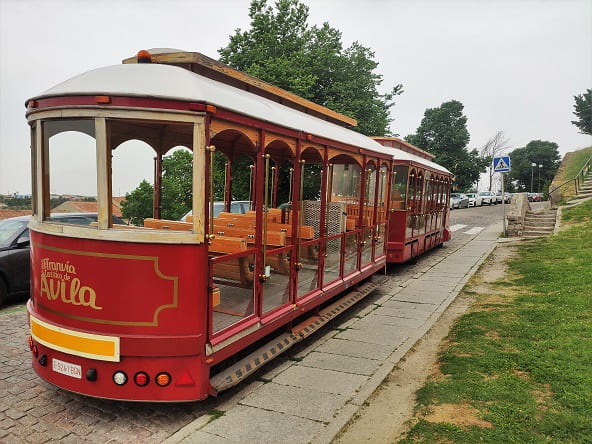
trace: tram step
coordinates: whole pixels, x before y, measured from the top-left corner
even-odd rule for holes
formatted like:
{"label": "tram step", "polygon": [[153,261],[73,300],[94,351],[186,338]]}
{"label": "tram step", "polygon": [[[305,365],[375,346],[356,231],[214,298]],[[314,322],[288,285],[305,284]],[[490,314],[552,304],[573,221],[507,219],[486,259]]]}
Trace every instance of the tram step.
{"label": "tram step", "polygon": [[282,334],[225,370],[213,376],[210,381],[214,394],[229,389],[240,382],[260,368],[265,364],[297,343],[306,338],[357,302],[365,297],[389,279],[385,276],[373,276],[370,280],[360,285],[356,290],[352,291],[332,304],[320,311],[318,315],[313,315],[293,328],[291,332]]}

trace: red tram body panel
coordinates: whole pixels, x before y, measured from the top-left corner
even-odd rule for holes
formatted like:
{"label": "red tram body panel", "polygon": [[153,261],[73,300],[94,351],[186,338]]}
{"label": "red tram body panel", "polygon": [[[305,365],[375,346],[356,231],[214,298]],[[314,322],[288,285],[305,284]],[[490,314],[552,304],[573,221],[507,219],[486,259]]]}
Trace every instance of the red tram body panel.
{"label": "red tram body panel", "polygon": [[[31,298],[28,304],[33,369],[38,375],[54,385],[89,396],[132,401],[199,401],[237,383],[266,360],[304,337],[370,291],[367,280],[389,262],[404,262],[447,241],[451,172],[431,161],[432,156],[396,138],[368,138],[347,128],[357,122],[196,53],[152,50],[152,63],[138,63],[136,58],[125,59],[123,65],[101,68],[66,81],[27,102],[32,144],[33,214],[31,221]],[[129,225],[113,224],[113,196],[119,155],[141,149],[154,159],[151,211]],[[82,162],[96,187],[91,195],[96,201],[95,221],[83,226],[51,218],[50,191],[62,183],[61,165]],[[188,190],[177,200],[187,214],[166,219],[162,203],[165,163],[179,149],[183,152]],[[239,366],[259,343],[279,333],[278,342],[244,367]]]}

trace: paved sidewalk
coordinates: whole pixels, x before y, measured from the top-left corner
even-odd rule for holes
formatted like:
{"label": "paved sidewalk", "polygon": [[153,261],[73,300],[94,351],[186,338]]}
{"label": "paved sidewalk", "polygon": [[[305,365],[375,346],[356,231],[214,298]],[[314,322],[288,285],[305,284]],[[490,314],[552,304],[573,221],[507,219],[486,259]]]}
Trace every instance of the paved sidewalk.
{"label": "paved sidewalk", "polygon": [[393,277],[373,294],[376,299],[353,317],[311,341],[310,345],[249,383],[248,381],[224,402],[216,406],[216,412],[201,416],[168,438],[167,443],[235,443],[244,442],[277,443],[288,439],[292,443],[329,443],[348,422],[409,350],[435,323],[495,246],[501,227],[501,222],[489,226],[465,244],[453,251],[446,248],[428,254],[414,266],[407,266],[401,274]]}

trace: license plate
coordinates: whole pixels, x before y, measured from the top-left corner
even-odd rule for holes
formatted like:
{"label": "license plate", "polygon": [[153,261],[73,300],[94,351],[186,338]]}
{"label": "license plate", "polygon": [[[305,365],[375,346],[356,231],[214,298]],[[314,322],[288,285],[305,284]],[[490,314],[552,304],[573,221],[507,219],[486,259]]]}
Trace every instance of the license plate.
{"label": "license plate", "polygon": [[52,370],[58,373],[75,378],[82,379],[82,370],[80,365],[77,365],[63,361],[53,358],[52,361]]}

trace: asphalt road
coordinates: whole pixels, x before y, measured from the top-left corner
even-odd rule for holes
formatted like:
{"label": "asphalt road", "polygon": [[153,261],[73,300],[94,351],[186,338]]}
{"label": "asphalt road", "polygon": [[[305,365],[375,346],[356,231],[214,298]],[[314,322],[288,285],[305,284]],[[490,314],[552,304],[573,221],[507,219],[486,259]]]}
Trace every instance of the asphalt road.
{"label": "asphalt road", "polygon": [[[35,375],[30,366],[30,354],[27,343],[28,332],[24,300],[12,303],[0,309],[0,431],[0,442],[46,442],[51,441],[70,442],[161,442],[206,413],[216,410],[225,410],[240,398],[240,392],[248,390],[249,384],[257,379],[257,373],[248,380],[218,397],[201,402],[174,404],[160,404],[117,402],[91,398],[67,392],[44,382]],[[451,211],[450,227],[454,230],[452,239],[443,250],[454,250],[467,242],[486,227],[501,220],[503,207],[497,205]],[[390,278],[396,280],[415,271],[424,262],[429,262],[431,252],[417,260],[416,264],[390,266],[388,272]],[[336,329],[372,303],[372,294],[324,328]],[[304,341],[270,364],[263,370],[267,372],[294,356],[311,343]]]}

